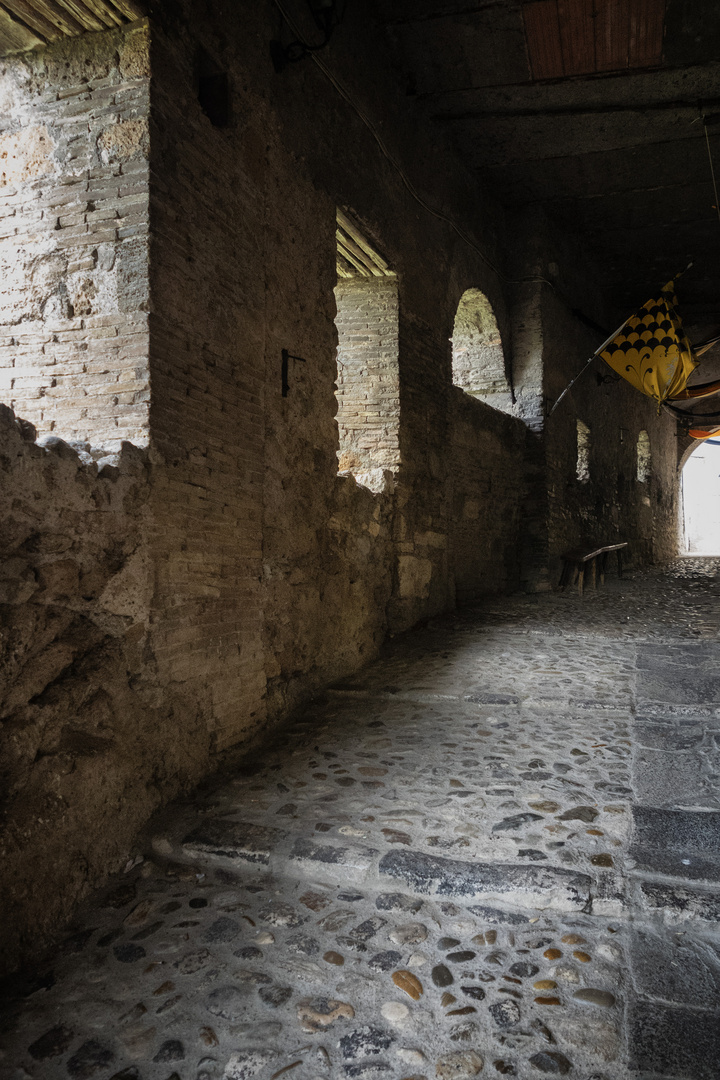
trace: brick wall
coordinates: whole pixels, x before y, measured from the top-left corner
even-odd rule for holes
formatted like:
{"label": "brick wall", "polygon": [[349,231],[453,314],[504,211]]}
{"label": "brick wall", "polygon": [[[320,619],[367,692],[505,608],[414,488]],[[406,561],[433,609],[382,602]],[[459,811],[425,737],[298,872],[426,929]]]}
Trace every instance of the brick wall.
{"label": "brick wall", "polygon": [[149,59],[147,30],[143,26],[130,33],[94,34],[0,62],[0,313],[0,399],[35,424],[38,430],[115,449],[123,439],[145,444],[148,431],[148,152]]}
{"label": "brick wall", "polygon": [[150,419],[155,477],[151,499],[152,531],[150,542],[156,573],[151,636],[160,682],[180,708],[199,719],[218,749],[251,736],[265,720],[262,601],[262,548],[265,364],[265,283],[258,260],[263,258],[266,190],[264,143],[259,123],[243,123],[228,130],[213,126],[198,101],[195,41],[165,36],[159,30],[154,36],[151,129],[151,166],[156,179],[151,188],[151,284],[150,359],[152,386]]}
{"label": "brick wall", "polygon": [[452,342],[453,348],[453,384],[499,410],[511,412],[513,404],[506,371],[506,364],[501,336],[490,302],[480,290],[470,289],[461,297],[454,323]]}
{"label": "brick wall", "polygon": [[398,288],[394,277],[366,278],[358,276],[340,281],[335,290],[337,313],[335,321],[338,334],[337,367],[337,384],[339,444],[338,469],[362,473],[375,469],[395,469],[399,464]]}

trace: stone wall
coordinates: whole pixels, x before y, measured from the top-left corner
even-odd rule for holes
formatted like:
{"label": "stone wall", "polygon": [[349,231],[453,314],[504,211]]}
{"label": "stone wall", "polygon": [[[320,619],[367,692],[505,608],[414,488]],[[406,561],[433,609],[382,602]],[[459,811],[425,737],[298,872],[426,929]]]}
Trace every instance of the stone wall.
{"label": "stone wall", "polygon": [[39,429],[117,449],[123,439],[145,444],[148,430],[148,155],[149,58],[147,28],[140,27],[128,33],[96,34],[0,61],[0,399]]}
{"label": "stone wall", "polygon": [[[78,452],[51,435],[39,446],[28,422],[16,422],[12,410],[0,405],[0,489],[3,514],[0,531],[0,760],[3,963],[11,968],[30,945],[42,940],[71,910],[78,897],[125,858],[133,833],[158,802],[160,779],[179,752],[177,744],[164,750],[159,715],[142,699],[141,686],[150,676],[144,671],[151,573],[144,542],[144,519],[149,489],[146,453],[124,442],[121,453],[95,461],[87,449]],[[159,786],[147,787],[154,770]]]}
{"label": "stone wall", "polygon": [[[557,584],[562,552],[583,543],[628,541],[628,557],[638,565],[669,561],[677,552],[678,489],[676,467],[676,421],[666,413],[658,413],[657,404],[634,390],[628,383],[616,377],[598,360],[586,372],[547,422],[544,441],[547,458],[549,567],[551,584]],[[545,297],[543,317],[545,347],[548,351],[549,399],[554,400],[562,388],[561,379],[569,381],[603,340],[601,332],[582,328],[555,298]],[[648,432],[652,463],[647,483],[637,479],[637,440],[641,430]],[[587,480],[577,478],[578,420],[588,429]]]}

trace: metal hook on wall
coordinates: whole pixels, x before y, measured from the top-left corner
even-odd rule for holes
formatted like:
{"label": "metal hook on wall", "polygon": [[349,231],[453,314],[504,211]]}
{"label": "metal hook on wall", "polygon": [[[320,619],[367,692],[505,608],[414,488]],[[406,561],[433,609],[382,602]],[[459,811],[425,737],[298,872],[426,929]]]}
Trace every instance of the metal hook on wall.
{"label": "metal hook on wall", "polygon": [[282,359],[281,366],[281,375],[282,397],[287,397],[289,390],[289,361],[290,359],[302,362],[306,362],[305,358],[289,354],[288,349],[283,349],[281,355]]}

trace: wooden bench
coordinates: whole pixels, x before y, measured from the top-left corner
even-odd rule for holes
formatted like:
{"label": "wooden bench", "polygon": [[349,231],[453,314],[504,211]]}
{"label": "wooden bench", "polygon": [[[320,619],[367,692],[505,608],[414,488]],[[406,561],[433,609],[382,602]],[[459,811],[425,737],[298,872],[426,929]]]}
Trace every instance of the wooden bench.
{"label": "wooden bench", "polygon": [[583,594],[586,571],[590,569],[590,578],[593,588],[597,588],[598,564],[599,568],[600,583],[604,584],[606,566],[608,554],[615,551],[617,556],[618,577],[622,578],[622,550],[628,546],[627,542],[622,542],[589,549],[585,548],[577,548],[562,555],[563,567],[559,584],[559,588],[564,588],[567,584],[574,585],[577,579],[579,595]]}

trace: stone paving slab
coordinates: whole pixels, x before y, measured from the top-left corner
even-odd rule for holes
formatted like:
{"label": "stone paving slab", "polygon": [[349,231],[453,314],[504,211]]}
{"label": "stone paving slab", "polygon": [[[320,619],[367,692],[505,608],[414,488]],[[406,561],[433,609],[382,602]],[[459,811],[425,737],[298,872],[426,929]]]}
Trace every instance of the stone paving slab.
{"label": "stone paving slab", "polygon": [[693,1080],[717,1080],[720,1055],[720,1012],[713,1015],[684,1008],[670,1008],[640,1001],[632,1008],[629,1019],[630,1068],[647,1080],[652,1080],[656,1077],[687,1077]]}
{"label": "stone paving slab", "polygon": [[613,581],[595,594],[519,597],[446,617],[391,645],[385,658],[300,711],[274,742],[154,819],[123,874],[87,902],[53,955],[6,987],[0,1074],[9,1080],[280,1080],[441,1078],[565,1075],[578,1080],[702,1080],[719,1075],[720,959],[716,761],[720,708],[715,701],[720,637],[718,561],[684,559],[672,571]]}
{"label": "stone paving slab", "polygon": [[416,893],[462,897],[502,897],[509,894],[520,905],[527,899],[531,904],[541,897],[550,906],[566,910],[581,909],[589,906],[593,881],[591,877],[564,868],[504,863],[469,862],[428,855],[420,852],[396,850],[388,853],[380,861],[379,872],[402,881]]}

